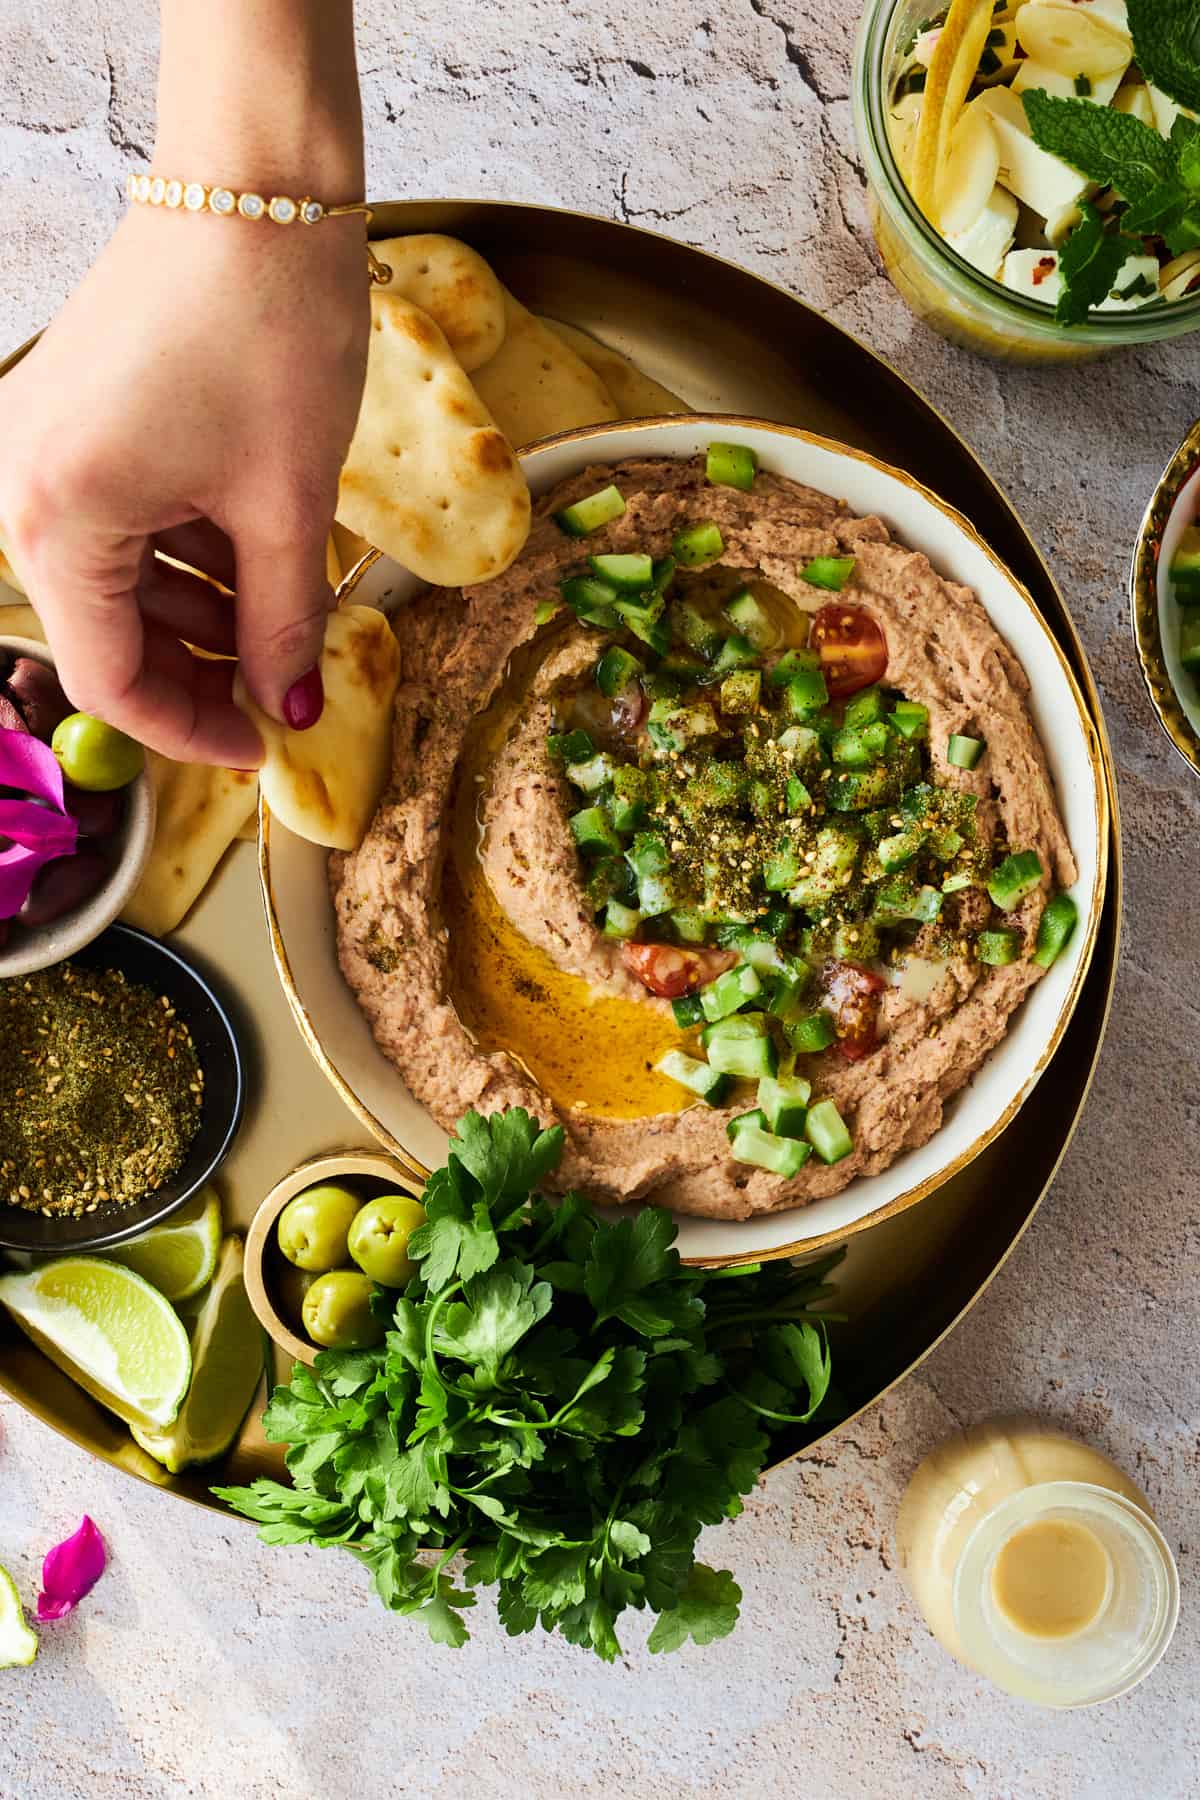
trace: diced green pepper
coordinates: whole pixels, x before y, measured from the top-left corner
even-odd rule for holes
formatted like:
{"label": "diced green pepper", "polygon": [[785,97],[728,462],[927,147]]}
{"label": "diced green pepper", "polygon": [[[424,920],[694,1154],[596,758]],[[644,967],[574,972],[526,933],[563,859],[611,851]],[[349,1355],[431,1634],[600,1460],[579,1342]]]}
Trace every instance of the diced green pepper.
{"label": "diced green pepper", "polygon": [[758,669],[736,671],[725,677],[720,687],[719,701],[722,712],[731,716],[743,716],[755,713],[758,709],[761,697],[761,673]]}
{"label": "diced green pepper", "polygon": [[779,633],[765,608],[748,588],[743,588],[724,606],[725,615],[736,631],[745,637],[760,652],[768,649],[778,641]]}
{"label": "diced green pepper", "polygon": [[772,666],[768,673],[768,681],[771,686],[780,688],[785,687],[800,673],[814,671],[820,669],[820,658],[817,652],[804,649],[794,648],[785,652]]}
{"label": "diced green pepper", "polygon": [[772,853],[763,862],[763,883],[768,892],[779,893],[785,892],[794,886],[801,878],[804,868],[798,847],[787,838],[781,838]]}
{"label": "diced green pepper", "polygon": [[582,622],[600,629],[614,629],[619,622],[615,604],[618,597],[617,589],[591,575],[567,578],[561,585],[563,600]]}
{"label": "diced green pepper", "polygon": [[894,729],[904,737],[911,740],[920,740],[926,736],[929,723],[929,713],[928,708],[918,703],[898,700],[890,716],[890,722]]}
{"label": "diced green pepper", "polygon": [[791,1179],[798,1174],[811,1154],[810,1144],[795,1139],[776,1135],[753,1123],[747,1123],[732,1134],[730,1155],[734,1161],[761,1168],[783,1179]]}
{"label": "diced green pepper", "polygon": [[1078,919],[1078,907],[1069,894],[1059,893],[1050,900],[1044,910],[1039,925],[1033,959],[1041,968],[1049,968],[1057,959],[1073,935]]}
{"label": "diced green pepper", "polygon": [[576,843],[582,854],[591,856],[619,854],[621,847],[620,841],[605,810],[599,806],[591,806],[571,815],[570,827]]}
{"label": "diced green pepper", "polygon": [[700,773],[688,782],[685,797],[687,806],[691,812],[730,808],[738,805],[746,794],[747,779],[743,765],[739,762],[714,759],[704,765]]}
{"label": "diced green pepper", "polygon": [[855,566],[855,557],[817,556],[799,571],[801,578],[809,584],[833,591],[840,591],[846,586]]}
{"label": "diced green pepper", "polygon": [[798,776],[789,776],[786,783],[785,793],[787,810],[792,815],[798,815],[811,809],[813,803],[810,791]]}
{"label": "diced green pepper", "polygon": [[846,703],[844,718],[844,724],[847,728],[856,729],[881,721],[885,715],[885,706],[882,692],[876,685],[862,690]]}
{"label": "diced green pepper", "polygon": [[691,1057],[676,1049],[668,1053],[655,1065],[657,1072],[678,1083],[713,1107],[720,1105],[726,1096],[731,1085],[730,1077],[715,1070],[707,1063]]}
{"label": "diced green pepper", "polygon": [[544,599],[536,603],[534,611],[534,618],[535,626],[540,627],[546,624],[556,616],[561,609],[559,601]]}
{"label": "diced green pepper", "polygon": [[801,670],[788,682],[783,695],[784,712],[789,719],[802,722],[810,720],[821,708],[828,704],[828,691],[823,674],[818,670]]}
{"label": "diced green pepper", "polygon": [[885,871],[891,873],[904,867],[915,858],[923,846],[926,834],[920,830],[911,827],[882,839],[877,848],[878,859]]}
{"label": "diced green pepper", "polygon": [[620,591],[638,593],[652,585],[653,578],[653,563],[650,556],[642,553],[611,553],[588,556],[588,562],[594,574]]}
{"label": "diced green pepper", "polygon": [[644,823],[650,794],[650,783],[646,773],[635,765],[617,765],[612,774],[612,793],[609,806],[615,828],[622,833],[629,833],[637,829]]}
{"label": "diced green pepper", "polygon": [[547,749],[552,758],[567,764],[581,763],[596,754],[595,743],[587,732],[580,728],[566,733],[550,733],[547,737]]}
{"label": "diced green pepper", "polygon": [[834,1102],[826,1098],[809,1108],[805,1128],[807,1140],[826,1164],[834,1164],[852,1152],[853,1144],[850,1134]]}
{"label": "diced green pepper", "polygon": [[947,751],[947,761],[951,766],[968,770],[975,769],[985,749],[985,741],[960,734],[952,734],[948,740]]}
{"label": "diced green pepper", "polygon": [[1007,928],[981,931],[976,942],[977,959],[982,963],[994,966],[1006,966],[1018,960],[1021,948],[1021,940],[1017,931]]}
{"label": "diced green pepper", "polygon": [[668,619],[677,637],[689,648],[708,661],[712,661],[720,651],[724,635],[714,622],[703,615],[688,601],[676,600],[669,607]]}
{"label": "diced green pepper", "polygon": [[756,452],[751,447],[715,441],[708,446],[706,458],[706,478],[713,485],[723,485],[748,492],[753,486],[758,464]]}
{"label": "diced green pepper", "polygon": [[719,729],[715,713],[710,704],[702,701],[685,704],[675,698],[664,697],[655,701],[650,709],[647,726],[651,740],[659,749],[667,751],[684,750],[691,744],[707,737],[715,736]]}
{"label": "diced green pepper", "polygon": [[1039,857],[1032,850],[1010,853],[993,872],[987,882],[987,890],[994,904],[1004,912],[1013,910],[1040,884],[1044,871]]}
{"label": "diced green pepper", "polygon": [[672,552],[680,566],[691,567],[717,560],[724,553],[724,542],[719,528],[712,522],[704,522],[682,529],[672,542]]}
{"label": "diced green pepper", "polygon": [[794,1075],[787,1077],[765,1077],[759,1081],[756,1098],[770,1131],[780,1136],[800,1138],[803,1134],[806,1114],[812,1090],[810,1082],[803,1077]]}
{"label": "diced green pepper", "polygon": [[833,1019],[827,1011],[819,1010],[798,1018],[789,1020],[784,1025],[785,1037],[793,1050],[801,1054],[813,1054],[824,1050],[836,1041],[836,1031]]}
{"label": "diced green pepper", "polygon": [[893,771],[884,764],[876,764],[866,769],[842,770],[826,784],[825,797],[828,808],[838,812],[853,812],[876,808],[895,796],[896,782]]}
{"label": "diced green pepper", "polygon": [[749,639],[736,633],[726,638],[712,666],[714,675],[723,676],[729,673],[753,668],[757,662],[759,653]]}
{"label": "diced green pepper", "polygon": [[618,645],[613,645],[603,654],[597,664],[595,674],[596,687],[608,698],[613,698],[644,673],[644,665],[628,651]]}
{"label": "diced green pepper", "polygon": [[580,537],[588,535],[622,515],[626,509],[623,497],[613,484],[564,508],[554,515],[555,523],[569,536]]}
{"label": "diced green pepper", "polygon": [[831,947],[834,960],[858,960],[874,958],[879,955],[882,947],[881,935],[878,925],[869,919],[839,924],[835,929]]}

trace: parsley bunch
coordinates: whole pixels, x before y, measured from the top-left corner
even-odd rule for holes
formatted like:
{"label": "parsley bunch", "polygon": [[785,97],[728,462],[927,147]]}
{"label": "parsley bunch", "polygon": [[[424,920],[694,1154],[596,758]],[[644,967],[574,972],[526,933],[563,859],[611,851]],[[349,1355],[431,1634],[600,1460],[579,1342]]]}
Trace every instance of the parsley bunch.
{"label": "parsley bunch", "polygon": [[[1093,205],[1083,204],[1083,219],[1065,243],[1059,264],[1064,286],[1055,314],[1060,324],[1077,324],[1110,293],[1128,256],[1143,249],[1143,237],[1161,238],[1173,257],[1200,246],[1200,123],[1183,115],[1176,120],[1169,140],[1134,116],[1083,100],[1053,97],[1040,89],[1022,95],[1034,142],[1102,186],[1114,189],[1124,203],[1107,221]],[[1180,105],[1200,111],[1200,25],[1195,0],[1128,0],[1128,15],[1136,59],[1145,77]]]}
{"label": "parsley bunch", "polygon": [[[409,1246],[419,1269],[402,1296],[376,1292],[391,1328],[379,1349],[322,1353],[273,1394],[264,1420],[269,1438],[286,1443],[292,1487],[265,1479],[213,1492],[259,1523],[266,1543],[341,1545],[371,1569],[379,1596],[394,1611],[419,1616],[435,1641],[458,1646],[469,1636],[462,1616],[478,1586],[496,1585],[499,1614],[510,1636],[542,1626],[612,1661],[620,1651],[614,1623],[627,1606],[659,1614],[648,1641],[652,1652],[712,1641],[734,1629],[741,1595],[730,1573],[695,1561],[700,1529],[736,1515],[766,1462],[773,1425],[809,1422],[828,1394],[830,1366],[823,1316],[810,1310],[833,1291],[823,1280],[842,1253],[799,1269],[785,1262],[713,1272],[682,1267],[670,1214],[653,1208],[609,1225],[575,1192],[554,1204],[535,1191],[562,1154],[562,1129],[543,1130],[522,1110],[484,1118],[469,1112],[425,1192],[427,1219]],[[462,1552],[458,1579],[449,1565]]]}

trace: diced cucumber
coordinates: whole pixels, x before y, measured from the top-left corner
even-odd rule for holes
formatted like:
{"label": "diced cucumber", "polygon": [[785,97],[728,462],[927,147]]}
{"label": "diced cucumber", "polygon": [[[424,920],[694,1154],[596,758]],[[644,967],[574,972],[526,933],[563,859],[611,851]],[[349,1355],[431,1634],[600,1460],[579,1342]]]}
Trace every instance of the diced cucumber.
{"label": "diced cucumber", "polygon": [[1069,894],[1059,893],[1050,900],[1043,912],[1038,930],[1033,961],[1043,968],[1049,968],[1057,959],[1073,935],[1078,919],[1078,907]]}
{"label": "diced cucumber", "polygon": [[627,906],[615,899],[610,899],[605,906],[603,933],[607,937],[625,940],[632,939],[644,917],[639,910]]}
{"label": "diced cucumber", "polygon": [[785,1022],[784,1030],[788,1045],[799,1054],[813,1054],[826,1049],[836,1041],[836,1031],[833,1019],[827,1011],[819,1010]]}
{"label": "diced cucumber", "polygon": [[782,1136],[799,1138],[803,1135],[806,1113],[812,1090],[810,1082],[803,1077],[794,1075],[787,1077],[764,1078],[759,1081],[756,1098],[770,1131]]}
{"label": "diced cucumber", "polygon": [[968,770],[975,769],[985,749],[985,741],[960,734],[951,734],[947,746],[947,761],[951,766]]}
{"label": "diced cucumber", "polygon": [[691,567],[717,560],[724,553],[724,542],[719,528],[712,522],[704,522],[682,529],[672,542],[672,552],[680,566]]}
{"label": "diced cucumber", "polygon": [[1191,672],[1200,671],[1200,614],[1186,616],[1181,627],[1179,642],[1180,661],[1183,668]]}
{"label": "diced cucumber", "polygon": [[807,722],[828,703],[828,691],[824,677],[820,670],[800,670],[788,683],[783,692],[783,705],[786,716],[793,721]]}
{"label": "diced cucumber", "polygon": [[703,913],[695,909],[677,909],[671,912],[671,924],[679,941],[686,944],[703,944],[706,940],[709,921]]}
{"label": "diced cucumber", "polygon": [[674,1020],[681,1028],[686,1029],[702,1024],[704,1020],[704,1014],[699,996],[693,994],[675,998],[671,1003]]}
{"label": "diced cucumber", "polygon": [[760,652],[769,649],[778,641],[779,633],[765,608],[748,588],[742,588],[723,608],[725,615],[736,631],[747,638]]}
{"label": "diced cucumber", "polygon": [[692,605],[685,601],[674,601],[670,607],[668,614],[669,622],[677,637],[692,650],[708,661],[712,661],[720,651],[724,635],[713,621],[705,617]]}
{"label": "diced cucumber", "polygon": [[816,835],[814,861],[806,866],[805,873],[789,892],[789,899],[792,905],[803,908],[821,904],[834,896],[852,876],[861,848],[860,838],[847,824],[831,823],[822,827]]}
{"label": "diced cucumber", "polygon": [[778,1136],[752,1123],[734,1133],[730,1155],[734,1161],[763,1169],[783,1179],[791,1179],[800,1172],[811,1153],[810,1145],[797,1139]]}
{"label": "diced cucumber", "polygon": [[668,1053],[655,1065],[657,1072],[678,1083],[713,1107],[720,1105],[725,1098],[731,1085],[730,1077],[713,1069],[710,1065],[676,1050]]}
{"label": "diced cucumber", "polygon": [[834,1102],[826,1098],[809,1108],[805,1128],[807,1140],[826,1164],[835,1164],[853,1151],[853,1144],[850,1134]]}
{"label": "diced cucumber", "polygon": [[566,764],[579,763],[587,760],[596,753],[596,745],[588,733],[580,728],[566,733],[552,733],[547,736],[547,748],[551,757]]}
{"label": "diced cucumber", "polygon": [[774,687],[786,687],[795,676],[803,672],[810,672],[820,669],[820,660],[818,652],[806,649],[794,648],[785,652],[772,666],[768,673],[768,683]]}
{"label": "diced cucumber", "polygon": [[1017,961],[1021,950],[1021,940],[1017,931],[1007,928],[981,931],[976,942],[977,959],[982,963],[994,966],[1006,966]]}
{"label": "diced cucumber", "polygon": [[976,886],[976,877],[968,872],[962,871],[950,874],[945,877],[942,884],[942,890],[944,894],[948,895]]}
{"label": "diced cucumber", "polygon": [[770,1035],[766,1016],[760,1013],[734,1015],[708,1026],[702,1034],[702,1040],[711,1066],[722,1072],[750,1079],[774,1075],[777,1070],[777,1054],[774,1042]]}
{"label": "diced cucumber", "polygon": [[893,771],[883,763],[865,769],[843,770],[826,785],[825,797],[828,807],[835,812],[857,812],[879,807],[895,796],[896,780]]}
{"label": "diced cucumber", "polygon": [[614,645],[607,650],[597,663],[595,673],[596,686],[605,697],[613,698],[644,673],[644,666],[636,657],[619,645]]}
{"label": "diced cucumber", "polygon": [[645,608],[624,601],[617,601],[614,610],[620,622],[643,642],[658,656],[664,656],[670,651],[671,635],[667,623],[659,617],[655,607]]}
{"label": "diced cucumber", "polygon": [[766,1130],[766,1118],[759,1107],[736,1115],[726,1124],[726,1135],[732,1142],[741,1130],[752,1129]]}
{"label": "diced cucumber", "polygon": [[748,964],[742,964],[725,972],[701,991],[700,998],[704,1015],[710,1022],[717,1022],[737,1012],[750,1001],[762,995],[762,983],[756,970]]}
{"label": "diced cucumber", "polygon": [[567,578],[561,585],[561,593],[564,601],[582,622],[601,629],[614,629],[619,622],[615,604],[618,597],[617,589],[591,575]]}
{"label": "diced cucumber", "polygon": [[798,815],[811,809],[813,804],[811,792],[798,776],[789,776],[786,783],[785,794],[787,810],[792,815]]}
{"label": "diced cucumber", "polygon": [[634,832],[644,823],[650,798],[651,784],[645,772],[635,765],[617,765],[612,774],[612,793],[609,806],[615,828],[622,833]]}
{"label": "diced cucumber", "polygon": [[662,697],[652,704],[648,718],[647,727],[652,742],[663,751],[684,750],[691,744],[716,735],[719,728],[714,710],[707,701],[698,701],[686,704],[676,698]]}
{"label": "diced cucumber", "polygon": [[817,556],[799,571],[801,578],[809,584],[833,591],[840,591],[846,586],[855,566],[855,557]]}
{"label": "diced cucumber", "polygon": [[742,926],[724,928],[719,935],[723,945],[737,951],[742,958],[761,975],[780,972],[791,963],[773,938],[757,930]]}
{"label": "diced cucumber", "polygon": [[624,499],[615,485],[611,485],[564,508],[554,515],[555,522],[568,536],[579,537],[588,535],[622,515],[626,509]]}
{"label": "diced cucumber", "polygon": [[588,562],[594,574],[622,592],[638,593],[651,586],[653,579],[653,563],[650,556],[642,553],[611,553],[588,556]]}
{"label": "diced cucumber", "polygon": [[753,486],[758,464],[757,454],[751,447],[715,441],[708,446],[706,457],[706,477],[711,484],[728,486],[748,492]]}
{"label": "diced cucumber", "polygon": [[674,909],[678,904],[680,896],[675,883],[669,875],[645,874],[638,877],[637,886],[638,904],[645,918],[656,918]]}
{"label": "diced cucumber", "polygon": [[779,735],[777,742],[782,749],[786,750],[795,763],[803,764],[812,758],[821,748],[819,733],[809,724],[795,723],[787,726]]}
{"label": "diced cucumber", "polygon": [[890,722],[896,731],[908,740],[920,740],[926,736],[929,723],[929,709],[920,703],[904,701],[897,701],[890,716]]}
{"label": "diced cucumber", "polygon": [[778,906],[767,910],[756,920],[756,930],[774,938],[779,938],[786,930],[790,921],[790,912],[786,907]]}
{"label": "diced cucumber", "polygon": [[626,860],[636,876],[665,874],[670,866],[670,855],[665,840],[655,832],[638,833],[632,845],[626,853]]}
{"label": "diced cucumber", "polygon": [[943,892],[929,885],[917,886],[912,880],[900,879],[880,887],[876,894],[871,917],[884,924],[912,921],[924,924],[933,922],[939,916],[943,902]]}
{"label": "diced cucumber", "polygon": [[951,828],[931,833],[929,839],[929,847],[933,855],[940,861],[947,862],[953,859],[963,847],[965,840],[959,832]]}
{"label": "diced cucumber", "polygon": [[584,762],[569,763],[566,768],[567,778],[581,791],[590,795],[599,793],[613,778],[616,766],[611,755],[602,751]]}
{"label": "diced cucumber", "polygon": [[613,855],[621,851],[621,843],[605,810],[600,806],[593,805],[572,815],[569,822],[574,839],[581,853],[588,856]]}
{"label": "diced cucumber", "polygon": [[752,668],[757,664],[759,653],[747,637],[736,633],[726,638],[712,666],[714,675],[723,676],[729,673]]}
{"label": "diced cucumber", "polygon": [[771,893],[782,893],[792,888],[801,878],[804,868],[800,852],[796,845],[786,838],[782,838],[778,842],[774,851],[765,859],[762,870],[764,887]]}
{"label": "diced cucumber", "polygon": [[902,869],[914,859],[924,845],[926,833],[912,827],[881,839],[876,851],[883,869],[889,873]]}
{"label": "diced cucumber", "polygon": [[726,676],[721,685],[719,699],[721,711],[730,716],[742,716],[755,713],[759,707],[761,696],[761,671],[755,670],[741,670]]}
{"label": "diced cucumber", "polygon": [[844,715],[844,724],[847,728],[856,729],[881,721],[885,716],[885,707],[883,695],[878,685],[861,690],[847,702]]}
{"label": "diced cucumber", "polygon": [[608,796],[607,805],[614,829],[624,836],[636,831],[645,821],[646,811],[644,804],[639,800],[629,800],[614,791]]}
{"label": "diced cucumber", "polygon": [[835,764],[853,768],[868,767],[878,760],[877,753],[872,750],[863,729],[844,727],[835,733],[831,748],[832,759]]}
{"label": "diced cucumber", "polygon": [[882,948],[881,934],[878,925],[870,920],[840,923],[834,930],[831,949],[834,959],[840,961],[860,961],[878,956]]}
{"label": "diced cucumber", "polygon": [[627,905],[636,897],[636,891],[632,884],[631,873],[624,858],[618,855],[602,855],[592,865],[587,875],[586,892],[594,907],[599,910],[611,899],[616,899]]}
{"label": "diced cucumber", "polygon": [[994,904],[1003,911],[1012,911],[1040,884],[1044,871],[1039,857],[1031,850],[1010,853],[993,872],[987,882],[987,890]]}
{"label": "diced cucumber", "polygon": [[862,741],[873,758],[878,760],[891,755],[895,740],[885,721],[875,721],[859,728]]}
{"label": "diced cucumber", "polygon": [[746,795],[747,780],[744,766],[738,762],[713,759],[702,768],[700,773],[689,781],[685,793],[686,805],[690,811],[703,811],[733,807],[739,804]]}
{"label": "diced cucumber", "polygon": [[544,599],[536,603],[534,611],[534,620],[535,626],[540,627],[550,622],[561,611],[561,605],[559,601]]}

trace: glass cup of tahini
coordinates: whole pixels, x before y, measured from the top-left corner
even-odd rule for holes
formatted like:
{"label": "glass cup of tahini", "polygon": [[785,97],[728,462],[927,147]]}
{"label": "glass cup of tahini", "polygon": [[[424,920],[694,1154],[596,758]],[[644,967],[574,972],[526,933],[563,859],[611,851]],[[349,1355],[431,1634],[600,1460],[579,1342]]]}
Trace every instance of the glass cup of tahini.
{"label": "glass cup of tahini", "polygon": [[956,1434],[926,1458],[914,1474],[902,1501],[896,1531],[901,1572],[932,1631],[950,1652],[1013,1696],[1056,1709],[1080,1707],[1119,1697],[1143,1679],[1165,1652],[1178,1620],[1179,1586],[1174,1560],[1141,1492],[1108,1457],[1034,1421],[1001,1418]]}

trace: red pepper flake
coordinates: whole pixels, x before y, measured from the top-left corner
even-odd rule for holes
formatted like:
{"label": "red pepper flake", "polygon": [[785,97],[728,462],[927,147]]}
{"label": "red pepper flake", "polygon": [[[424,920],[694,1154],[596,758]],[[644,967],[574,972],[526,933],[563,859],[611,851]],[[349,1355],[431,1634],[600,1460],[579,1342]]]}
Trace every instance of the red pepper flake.
{"label": "red pepper flake", "polygon": [[1032,276],[1032,282],[1035,287],[1039,285],[1049,277],[1056,269],[1056,258],[1050,254],[1040,259],[1033,269]]}

